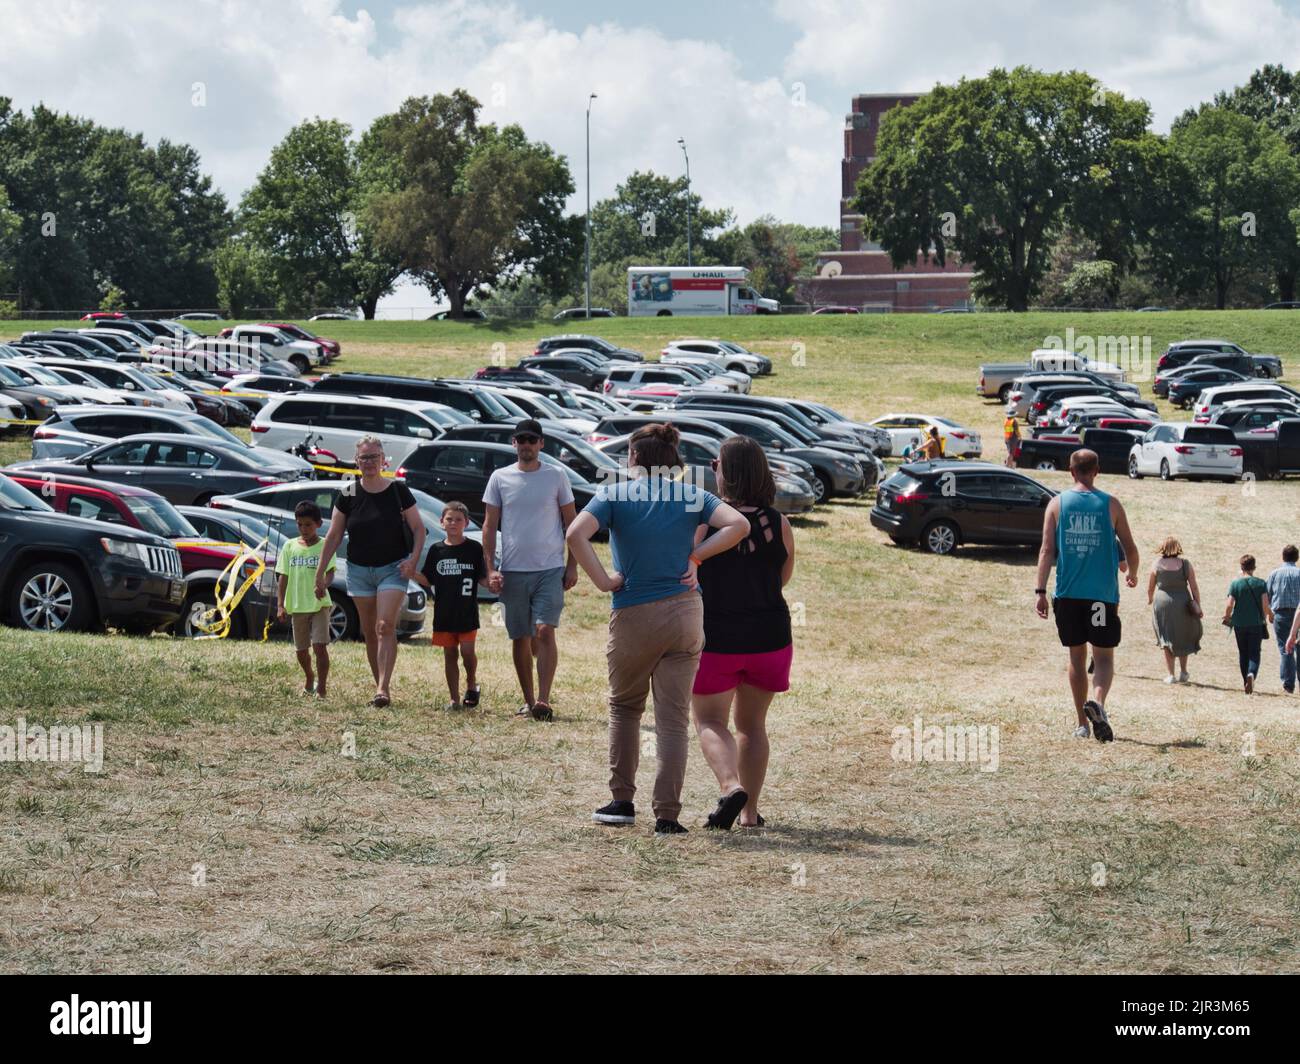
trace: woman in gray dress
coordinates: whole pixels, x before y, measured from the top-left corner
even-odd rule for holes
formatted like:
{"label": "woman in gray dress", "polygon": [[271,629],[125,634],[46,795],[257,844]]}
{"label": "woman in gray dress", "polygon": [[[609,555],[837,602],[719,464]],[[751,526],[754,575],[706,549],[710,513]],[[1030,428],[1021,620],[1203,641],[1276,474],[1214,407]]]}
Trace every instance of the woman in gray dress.
{"label": "woman in gray dress", "polygon": [[[1168,674],[1164,683],[1188,683],[1187,656],[1199,652],[1203,628],[1199,589],[1192,564],[1182,557],[1183,549],[1177,538],[1169,536],[1160,547],[1148,581],[1148,601],[1152,608],[1153,626],[1158,646],[1163,650]],[[1175,677],[1175,660],[1180,669]]]}

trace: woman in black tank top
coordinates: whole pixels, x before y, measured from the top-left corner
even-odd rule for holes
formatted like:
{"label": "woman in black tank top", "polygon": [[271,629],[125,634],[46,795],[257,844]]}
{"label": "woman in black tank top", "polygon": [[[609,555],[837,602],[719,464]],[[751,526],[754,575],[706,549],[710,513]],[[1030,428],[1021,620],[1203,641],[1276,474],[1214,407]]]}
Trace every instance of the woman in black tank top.
{"label": "woman in black tank top", "polygon": [[[790,618],[782,590],[794,570],[794,542],[789,522],[771,506],[776,492],[764,451],[751,437],[732,437],[723,442],[716,464],[718,494],[750,520],[750,535],[733,548],[706,560],[697,570],[703,596],[705,644],[693,689],[692,712],[704,756],[717,777],[721,794],[717,809],[709,817],[706,826],[726,830],[738,819],[743,828],[763,825],[757,803],[767,770],[769,747],[765,724],[767,710],[775,694],[788,689],[792,647]],[[729,716],[735,704],[736,736],[729,729]]]}

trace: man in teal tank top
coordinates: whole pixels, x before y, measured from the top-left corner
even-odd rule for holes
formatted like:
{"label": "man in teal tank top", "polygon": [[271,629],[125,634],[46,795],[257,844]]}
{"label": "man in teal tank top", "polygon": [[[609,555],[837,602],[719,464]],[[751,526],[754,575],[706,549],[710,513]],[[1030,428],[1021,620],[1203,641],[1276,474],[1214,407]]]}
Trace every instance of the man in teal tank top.
{"label": "man in teal tank top", "polygon": [[[1116,540],[1123,547],[1127,586],[1136,587],[1139,555],[1123,508],[1117,500],[1093,486],[1100,469],[1098,455],[1089,449],[1075,450],[1069,462],[1073,486],[1052,499],[1046,510],[1036,581],[1036,611],[1043,620],[1048,617],[1047,575],[1055,564],[1056,577],[1052,608],[1061,642],[1070,652],[1069,681],[1078,720],[1075,737],[1088,738],[1090,723],[1093,735],[1100,743],[1114,740],[1104,705],[1114,676],[1114,651],[1121,639],[1118,572],[1121,560]],[[1090,647],[1094,664],[1089,698],[1088,656]]]}

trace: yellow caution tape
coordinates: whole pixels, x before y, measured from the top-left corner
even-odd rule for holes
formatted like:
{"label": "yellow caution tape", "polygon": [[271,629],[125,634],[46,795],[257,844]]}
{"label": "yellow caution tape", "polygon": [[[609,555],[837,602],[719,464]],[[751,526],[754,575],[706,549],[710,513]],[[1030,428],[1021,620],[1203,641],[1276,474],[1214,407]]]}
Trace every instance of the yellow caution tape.
{"label": "yellow caution tape", "polygon": [[[255,548],[241,543],[241,549],[225,568],[216,581],[217,596],[214,609],[195,616],[193,625],[205,633],[196,639],[218,639],[227,637],[231,629],[231,616],[248,591],[259,579],[266,569],[265,563],[258,555],[268,542],[264,539]],[[240,583],[237,571],[250,562],[254,565],[249,575]],[[261,639],[266,641],[269,630],[269,618]]]}
{"label": "yellow caution tape", "polygon": [[44,424],[44,420],[38,419],[22,419],[0,418],[0,424],[8,424],[30,426],[37,426]]}
{"label": "yellow caution tape", "polygon": [[[318,471],[323,472],[330,472],[344,475],[355,476],[359,475],[359,470],[355,468],[349,468],[317,464],[313,463],[314,468]],[[381,476],[389,478],[394,478],[397,474],[393,471],[386,470],[381,472]]]}

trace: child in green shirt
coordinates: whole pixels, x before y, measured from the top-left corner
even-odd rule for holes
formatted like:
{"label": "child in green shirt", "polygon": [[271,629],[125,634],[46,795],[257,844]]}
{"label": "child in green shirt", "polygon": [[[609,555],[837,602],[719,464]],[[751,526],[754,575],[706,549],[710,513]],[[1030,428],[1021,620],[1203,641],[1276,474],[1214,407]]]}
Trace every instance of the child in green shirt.
{"label": "child in green shirt", "polygon": [[[324,544],[318,533],[323,521],[320,509],[314,502],[304,500],[297,505],[294,512],[301,538],[286,542],[277,559],[275,570],[278,575],[277,618],[282,624],[288,618],[291,622],[297,658],[305,677],[303,692],[325,698],[329,664],[328,644],[330,639],[329,618],[332,606],[329,596],[318,598],[315,589],[317,571]],[[332,558],[327,572],[336,568]],[[315,655],[315,674],[312,663],[312,651]]]}

